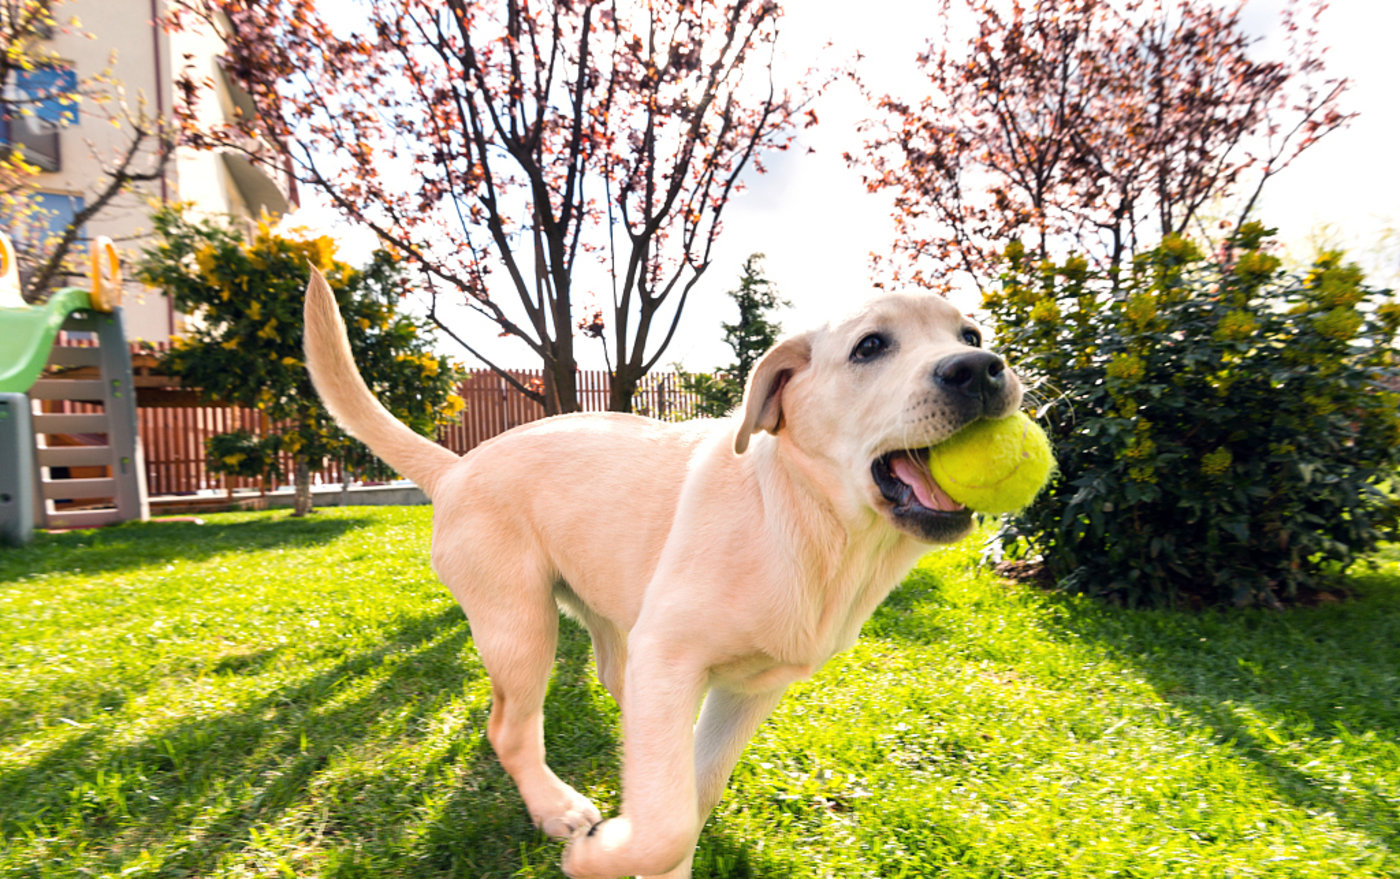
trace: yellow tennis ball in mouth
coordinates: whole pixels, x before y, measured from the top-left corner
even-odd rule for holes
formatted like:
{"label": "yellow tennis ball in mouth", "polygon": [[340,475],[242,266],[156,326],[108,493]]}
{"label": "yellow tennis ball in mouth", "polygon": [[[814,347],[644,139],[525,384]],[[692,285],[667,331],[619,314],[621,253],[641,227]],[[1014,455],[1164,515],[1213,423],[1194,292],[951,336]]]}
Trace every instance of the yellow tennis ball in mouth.
{"label": "yellow tennis ball in mouth", "polygon": [[985,419],[974,422],[931,450],[929,458],[929,471],[950,498],[975,511],[990,514],[1014,513],[1028,507],[1049,479],[1055,463],[1048,439],[1040,426],[1022,412],[1000,419]]}

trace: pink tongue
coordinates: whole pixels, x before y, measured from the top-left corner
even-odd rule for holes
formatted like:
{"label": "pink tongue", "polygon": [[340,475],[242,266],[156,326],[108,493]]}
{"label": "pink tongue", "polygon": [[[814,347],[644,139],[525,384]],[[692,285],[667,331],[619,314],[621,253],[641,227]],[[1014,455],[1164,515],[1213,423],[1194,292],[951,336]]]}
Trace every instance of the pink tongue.
{"label": "pink tongue", "polygon": [[951,499],[937,483],[923,465],[905,455],[897,455],[890,460],[891,471],[898,479],[912,488],[919,503],[928,508],[948,512],[960,511],[965,507]]}

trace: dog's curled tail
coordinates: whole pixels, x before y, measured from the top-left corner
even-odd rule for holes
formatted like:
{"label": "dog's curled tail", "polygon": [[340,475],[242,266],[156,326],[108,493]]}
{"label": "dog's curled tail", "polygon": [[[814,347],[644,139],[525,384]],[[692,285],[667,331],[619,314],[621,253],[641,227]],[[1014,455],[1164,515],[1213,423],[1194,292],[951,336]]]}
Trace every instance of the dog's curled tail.
{"label": "dog's curled tail", "polygon": [[393,468],[418,485],[431,499],[437,481],[447,467],[459,459],[456,454],[410,429],[387,410],[367,387],[354,362],[344,323],[332,292],[322,273],[313,267],[306,293],[304,346],[307,367],[320,398],[338,423]]}

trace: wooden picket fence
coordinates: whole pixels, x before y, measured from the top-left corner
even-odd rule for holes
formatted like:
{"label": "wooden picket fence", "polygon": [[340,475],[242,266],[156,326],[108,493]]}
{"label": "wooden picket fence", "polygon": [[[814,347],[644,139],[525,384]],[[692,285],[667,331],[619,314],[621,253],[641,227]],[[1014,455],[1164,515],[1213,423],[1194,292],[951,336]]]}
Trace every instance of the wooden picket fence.
{"label": "wooden picket fence", "polygon": [[[146,467],[148,491],[153,496],[190,494],[198,491],[258,488],[256,481],[208,473],[205,461],[205,440],[217,434],[241,429],[262,437],[272,425],[260,410],[200,403],[193,391],[170,386],[171,382],[154,371],[162,346],[148,346],[132,352],[138,396],[138,424]],[[544,409],[489,369],[470,373],[457,391],[467,404],[456,422],[439,429],[438,442],[460,454],[511,428],[544,417]],[[696,398],[683,390],[677,373],[656,373],[647,377],[633,401],[634,412],[667,420],[683,420],[693,416]],[[605,370],[591,370],[578,372],[580,403],[584,411],[605,411],[608,405],[610,376]],[[338,484],[343,478],[338,461],[329,461],[313,473],[313,483]],[[522,384],[531,388],[542,382],[542,370],[518,370],[511,373]],[[262,487],[271,491],[292,481],[292,465],[290,459],[282,461],[282,476]],[[66,403],[76,412],[93,408],[81,403]]]}

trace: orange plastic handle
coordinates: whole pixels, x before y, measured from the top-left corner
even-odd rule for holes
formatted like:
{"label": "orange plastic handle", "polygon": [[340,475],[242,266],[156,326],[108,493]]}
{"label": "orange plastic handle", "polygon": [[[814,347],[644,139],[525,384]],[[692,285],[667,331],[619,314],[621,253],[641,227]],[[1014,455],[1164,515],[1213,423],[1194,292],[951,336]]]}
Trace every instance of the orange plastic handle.
{"label": "orange plastic handle", "polygon": [[92,249],[91,287],[90,296],[94,308],[101,311],[110,312],[120,305],[123,291],[119,254],[111,239],[105,236],[100,236],[93,242]]}

